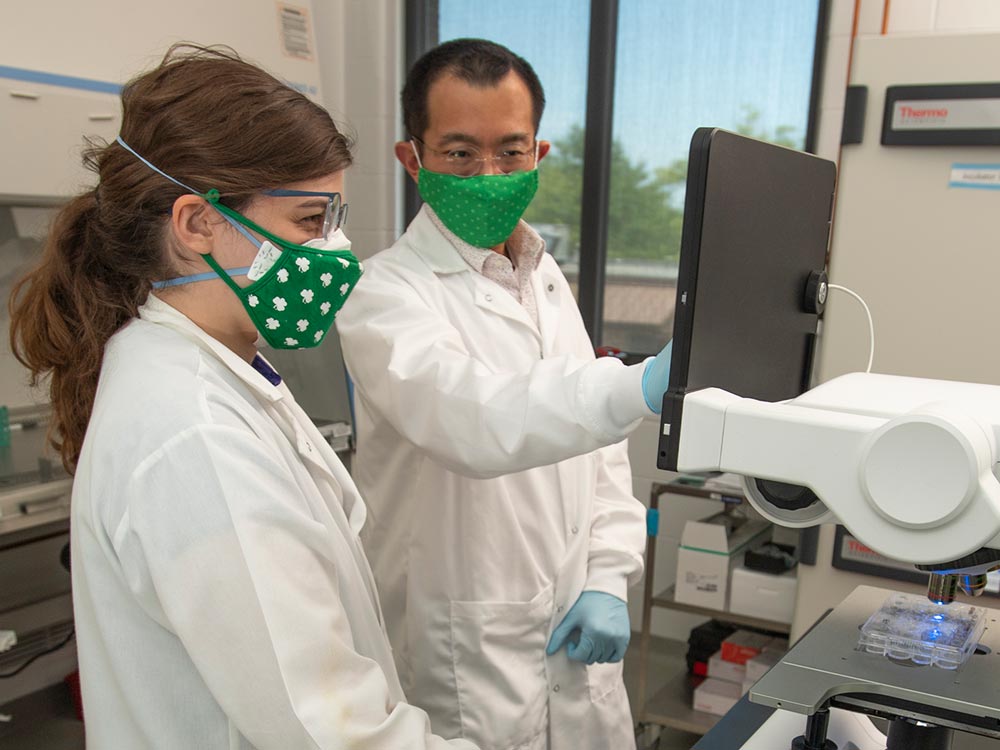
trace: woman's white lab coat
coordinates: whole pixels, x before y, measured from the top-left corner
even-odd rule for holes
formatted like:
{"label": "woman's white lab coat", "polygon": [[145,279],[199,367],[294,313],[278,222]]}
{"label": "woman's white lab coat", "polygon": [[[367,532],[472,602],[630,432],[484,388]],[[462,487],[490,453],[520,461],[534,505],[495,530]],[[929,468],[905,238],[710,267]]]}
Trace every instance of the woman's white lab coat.
{"label": "woman's white lab coat", "polygon": [[550,634],[584,589],[604,591],[625,599],[627,584],[641,573],[645,509],[633,496],[624,436],[649,412],[641,394],[642,366],[625,367],[618,360],[596,360],[570,289],[551,256],[546,254],[532,276],[539,326],[509,293],[471,268],[423,210],[395,246],[366,262],[366,273],[337,319],[344,355],[356,385],[359,450],[353,472],[372,514],[363,538],[376,575],[401,678],[409,699],[429,712],[434,730],[446,737],[466,737],[486,748],[501,750],[621,750],[634,746],[634,735],[619,664],[588,667],[568,659],[564,650],[549,658],[544,653]]}
{"label": "woman's white lab coat", "polygon": [[74,603],[88,745],[91,750],[159,748],[244,749],[472,748],[431,736],[425,712],[405,703],[379,613],[372,575],[357,538],[367,511],[349,475],[283,384],[275,387],[257,371],[170,306],[151,296],[138,319],[114,336],[106,348],[98,392],[74,484],[71,532]]}

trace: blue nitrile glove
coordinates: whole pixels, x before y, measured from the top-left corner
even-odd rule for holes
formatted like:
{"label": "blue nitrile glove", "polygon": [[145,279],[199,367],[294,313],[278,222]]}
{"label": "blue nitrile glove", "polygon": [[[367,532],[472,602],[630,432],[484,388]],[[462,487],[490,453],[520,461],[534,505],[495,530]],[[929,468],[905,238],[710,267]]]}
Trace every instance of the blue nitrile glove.
{"label": "blue nitrile glove", "polygon": [[663,396],[668,387],[671,360],[672,356],[672,338],[657,356],[647,362],[642,379],[643,396],[648,407],[657,414],[661,414]]}
{"label": "blue nitrile glove", "polygon": [[595,591],[584,591],[551,636],[546,653],[552,656],[568,642],[567,655],[571,659],[589,664],[622,661],[630,639],[630,623],[626,602],[612,595]]}

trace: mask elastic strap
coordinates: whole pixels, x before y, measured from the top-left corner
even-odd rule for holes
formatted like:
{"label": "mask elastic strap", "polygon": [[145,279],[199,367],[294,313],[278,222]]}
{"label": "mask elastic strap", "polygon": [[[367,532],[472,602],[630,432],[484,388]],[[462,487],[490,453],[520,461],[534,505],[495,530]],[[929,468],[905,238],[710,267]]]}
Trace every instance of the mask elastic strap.
{"label": "mask elastic strap", "polygon": [[[263,244],[237,222],[218,207],[218,191],[211,190],[207,193],[202,193],[164,172],[129,146],[120,136],[116,136],[116,142],[153,171],[189,192],[205,199],[233,226],[259,249]],[[153,289],[161,289],[221,277],[235,290],[239,288],[232,282],[230,277],[246,275],[249,271],[250,267],[237,268],[226,271],[216,264],[209,253],[202,256],[216,272],[197,274],[153,283]]]}
{"label": "mask elastic strap", "polygon": [[418,162],[418,166],[423,170],[423,166],[418,152],[415,145],[414,139],[411,138],[409,142],[416,158]]}
{"label": "mask elastic strap", "polygon": [[153,164],[138,153],[125,142],[120,135],[116,137],[116,142],[124,148],[148,167],[165,178],[188,191],[206,199],[205,195],[167,174]]}
{"label": "mask elastic strap", "polygon": [[[164,281],[153,282],[152,287],[156,290],[219,278],[219,274],[214,272],[209,272],[181,277]],[[250,271],[250,267],[230,269],[224,272],[231,277],[240,276],[244,276]]]}

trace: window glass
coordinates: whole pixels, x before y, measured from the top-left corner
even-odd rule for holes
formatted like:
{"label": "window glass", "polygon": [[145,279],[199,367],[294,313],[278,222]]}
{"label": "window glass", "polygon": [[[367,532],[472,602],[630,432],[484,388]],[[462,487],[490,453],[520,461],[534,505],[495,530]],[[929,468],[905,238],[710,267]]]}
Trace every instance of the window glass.
{"label": "window glass", "polygon": [[688,148],[694,129],[704,126],[719,127],[800,149],[805,146],[819,2],[810,0],[621,0],[618,28],[609,223],[602,343],[631,352],[656,353],[672,334],[675,290],[680,246]]}

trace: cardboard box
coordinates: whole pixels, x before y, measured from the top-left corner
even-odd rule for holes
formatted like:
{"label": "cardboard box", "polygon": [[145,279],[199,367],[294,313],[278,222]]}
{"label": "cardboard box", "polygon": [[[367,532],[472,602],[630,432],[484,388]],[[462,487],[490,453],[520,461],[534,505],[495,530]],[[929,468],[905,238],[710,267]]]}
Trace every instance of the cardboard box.
{"label": "cardboard box", "polygon": [[764,649],[761,653],[747,661],[745,665],[745,679],[755,682],[761,678],[769,669],[781,660],[783,654],[776,651]]}
{"label": "cardboard box", "polygon": [[744,630],[740,630],[723,641],[721,651],[722,658],[727,661],[733,662],[744,666],[747,661],[760,654],[771,638],[765,635]]}
{"label": "cardboard box", "polygon": [[694,710],[721,716],[728,712],[740,699],[742,695],[740,684],[709,677],[695,689],[694,694],[693,706]]}
{"label": "cardboard box", "polygon": [[746,676],[746,666],[729,661],[723,660],[721,650],[711,656],[708,663],[708,676],[736,683],[742,683]]}
{"label": "cardboard box", "polygon": [[703,521],[689,521],[685,524],[678,553],[678,564],[675,591],[675,601],[722,611],[727,611],[731,573],[747,549],[766,540],[771,532],[771,525],[760,519],[745,519],[726,513],[719,513]]}
{"label": "cardboard box", "polygon": [[747,569],[739,564],[732,571],[731,584],[730,611],[741,614],[784,623],[791,623],[794,613],[797,585],[797,575],[795,569],[779,575]]}

